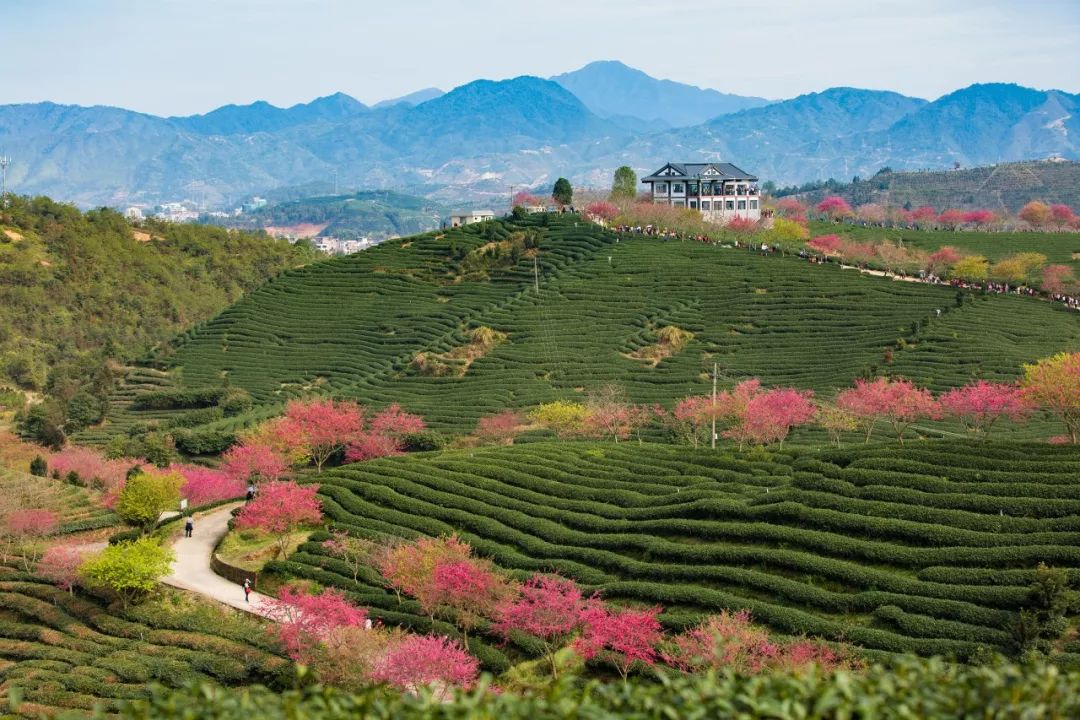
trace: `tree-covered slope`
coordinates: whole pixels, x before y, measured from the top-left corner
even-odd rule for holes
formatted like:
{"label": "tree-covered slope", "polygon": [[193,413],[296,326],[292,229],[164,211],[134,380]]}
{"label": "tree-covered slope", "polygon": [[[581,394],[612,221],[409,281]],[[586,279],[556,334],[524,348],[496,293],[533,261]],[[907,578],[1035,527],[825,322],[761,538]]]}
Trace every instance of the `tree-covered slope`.
{"label": "tree-covered slope", "polygon": [[[1007,379],[1019,375],[1021,363],[1080,346],[1080,323],[1074,314],[1050,304],[1016,296],[957,299],[956,289],[869,277],[831,265],[812,265],[793,257],[766,257],[729,247],[619,235],[569,216],[493,223],[394,241],[364,253],[289,271],[205,324],[186,332],[156,358],[170,373],[168,382],[185,387],[219,387],[226,381],[251,392],[265,417],[290,398],[324,390],[379,406],[398,401],[439,429],[455,433],[469,432],[479,417],[507,408],[526,409],[557,398],[577,398],[609,382],[623,386],[634,401],[670,405],[687,394],[707,391],[709,373],[716,362],[725,383],[757,376],[767,385],[792,385],[828,394],[860,377],[882,372],[904,376],[938,391],[976,378]],[[483,326],[507,335],[460,373],[431,372],[417,356],[446,354],[469,343],[469,332]],[[633,357],[636,350],[657,343],[657,332],[666,325],[694,333],[686,347],[655,365]],[[131,423],[161,416],[118,409],[103,432],[114,433]],[[222,421],[231,429],[246,421],[241,417]],[[536,238],[539,249],[524,247]]]}
{"label": "tree-covered slope", "polygon": [[148,223],[144,228],[134,228],[117,213],[102,209],[85,213],[45,198],[8,197],[8,207],[0,211],[0,385],[11,384],[33,391],[47,390],[67,401],[76,387],[94,381],[105,361],[131,359],[185,327],[208,318],[283,270],[315,259],[312,251],[261,235],[210,227]]}

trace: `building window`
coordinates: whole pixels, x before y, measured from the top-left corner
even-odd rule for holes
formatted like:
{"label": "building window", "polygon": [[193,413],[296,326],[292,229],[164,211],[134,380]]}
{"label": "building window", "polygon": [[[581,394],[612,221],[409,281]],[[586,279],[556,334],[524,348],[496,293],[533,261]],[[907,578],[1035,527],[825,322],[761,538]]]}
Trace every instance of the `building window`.
{"label": "building window", "polygon": [[682,200],[676,200],[672,202],[675,207],[685,207],[685,202]]}
{"label": "building window", "polygon": [[750,199],[750,209],[753,210],[757,210],[758,208],[758,202],[756,199],[752,199],[751,201]]}
{"label": "building window", "polygon": [[705,211],[709,211],[710,209],[710,201],[706,200],[702,200],[704,201],[701,201],[701,210]]}
{"label": "building window", "polygon": [[697,201],[695,200],[690,200],[689,203],[689,207],[692,209],[697,209]]}
{"label": "building window", "polygon": [[675,183],[672,187],[674,193],[683,193],[683,185],[680,183]]}
{"label": "building window", "polygon": [[734,201],[732,200],[726,200],[725,203],[725,209],[728,210],[734,210]]}
{"label": "building window", "polygon": [[660,193],[667,193],[667,183],[657,183],[655,186],[655,192]]}
{"label": "building window", "polygon": [[746,201],[744,200],[739,200],[738,203],[738,209],[741,210],[745,210],[746,208]]}

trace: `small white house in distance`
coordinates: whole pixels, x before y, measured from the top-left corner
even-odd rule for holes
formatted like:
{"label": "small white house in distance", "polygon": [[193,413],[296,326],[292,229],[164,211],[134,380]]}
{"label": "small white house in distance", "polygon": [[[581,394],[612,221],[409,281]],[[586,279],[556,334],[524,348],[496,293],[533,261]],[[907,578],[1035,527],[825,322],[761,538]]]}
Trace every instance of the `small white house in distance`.
{"label": "small white house in distance", "polygon": [[450,217],[450,227],[454,228],[495,219],[495,213],[490,210],[474,210],[472,211],[463,211],[454,213]]}
{"label": "small white house in distance", "polygon": [[757,220],[761,218],[758,178],[729,163],[669,163],[640,181],[650,186],[650,194],[653,202],[692,209],[700,211],[706,219],[722,222],[726,222],[736,217]]}

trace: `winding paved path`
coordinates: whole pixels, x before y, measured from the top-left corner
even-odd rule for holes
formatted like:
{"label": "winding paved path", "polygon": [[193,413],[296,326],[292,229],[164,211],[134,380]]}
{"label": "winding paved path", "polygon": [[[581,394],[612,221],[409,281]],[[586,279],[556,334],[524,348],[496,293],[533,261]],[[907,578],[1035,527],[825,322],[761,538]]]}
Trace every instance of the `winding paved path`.
{"label": "winding paved path", "polygon": [[251,593],[250,602],[245,603],[242,587],[214,573],[210,566],[210,558],[218,542],[227,532],[231,511],[242,504],[238,502],[194,515],[194,535],[190,538],[182,537],[172,544],[176,557],[173,563],[171,574],[162,580],[165,584],[195,592],[237,609],[258,615],[264,615],[259,609],[268,596],[255,592]]}

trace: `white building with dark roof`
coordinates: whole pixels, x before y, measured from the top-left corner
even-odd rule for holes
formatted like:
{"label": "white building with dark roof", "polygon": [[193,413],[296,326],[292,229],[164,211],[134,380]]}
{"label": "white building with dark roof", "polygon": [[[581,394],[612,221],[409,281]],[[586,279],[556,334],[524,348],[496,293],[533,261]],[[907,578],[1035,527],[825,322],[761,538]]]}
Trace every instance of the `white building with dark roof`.
{"label": "white building with dark roof", "polygon": [[729,163],[669,163],[644,178],[640,181],[649,185],[652,202],[698,210],[708,219],[720,222],[726,222],[736,217],[757,220],[761,217],[760,199],[758,187],[758,178]]}
{"label": "white building with dark roof", "polygon": [[495,213],[490,210],[474,210],[470,211],[456,212],[450,216],[450,227],[454,228],[458,227],[487,221],[495,219]]}

